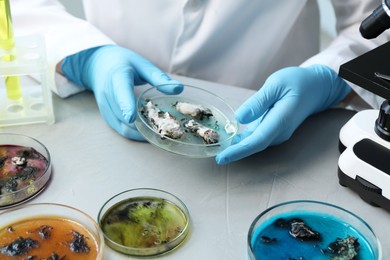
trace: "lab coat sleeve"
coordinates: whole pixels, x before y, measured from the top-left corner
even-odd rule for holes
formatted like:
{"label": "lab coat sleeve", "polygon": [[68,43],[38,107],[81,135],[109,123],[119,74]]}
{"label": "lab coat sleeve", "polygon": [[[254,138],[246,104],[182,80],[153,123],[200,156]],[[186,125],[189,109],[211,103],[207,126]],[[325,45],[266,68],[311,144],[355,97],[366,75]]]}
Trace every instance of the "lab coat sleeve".
{"label": "lab coat sleeve", "polygon": [[55,72],[55,67],[57,63],[65,57],[69,55],[91,47],[114,43],[110,39],[86,21],[75,17],[67,13],[63,5],[55,0],[11,0],[10,2],[14,28],[15,37],[35,34],[39,34],[43,35],[45,39],[47,56],[51,86],[52,90],[61,97],[66,97],[84,90],[81,87],[77,86],[69,81],[64,77]]}
{"label": "lab coat sleeve", "polygon": [[[330,45],[318,54],[305,61],[301,66],[306,66],[317,63],[323,64],[327,65],[337,72],[339,71],[339,66],[344,63],[358,56],[383,44],[390,40],[390,35],[387,31],[375,39],[369,40],[365,39],[360,35],[359,28],[362,21],[371,14],[373,10],[381,4],[381,1],[368,1],[345,0],[341,1],[335,0],[333,3],[336,19],[336,23],[337,37],[332,41]],[[378,109],[384,99],[354,84],[350,83],[350,85],[357,94],[367,103],[373,108]]]}

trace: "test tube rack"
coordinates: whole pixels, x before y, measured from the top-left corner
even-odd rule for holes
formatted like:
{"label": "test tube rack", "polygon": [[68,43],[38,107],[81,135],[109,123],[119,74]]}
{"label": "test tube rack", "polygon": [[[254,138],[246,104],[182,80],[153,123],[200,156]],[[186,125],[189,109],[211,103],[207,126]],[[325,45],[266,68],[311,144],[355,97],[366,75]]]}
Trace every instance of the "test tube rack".
{"label": "test tube rack", "polygon": [[[48,66],[46,58],[46,51],[43,36],[39,35],[29,35],[31,36],[15,37],[15,47],[10,50],[4,50],[0,49],[0,127],[40,123],[54,124],[54,115],[52,101],[52,94],[50,90],[50,78]],[[20,78],[21,94],[19,98],[8,98],[5,80],[10,76],[16,76]],[[1,58],[10,55],[12,56],[12,60]]]}

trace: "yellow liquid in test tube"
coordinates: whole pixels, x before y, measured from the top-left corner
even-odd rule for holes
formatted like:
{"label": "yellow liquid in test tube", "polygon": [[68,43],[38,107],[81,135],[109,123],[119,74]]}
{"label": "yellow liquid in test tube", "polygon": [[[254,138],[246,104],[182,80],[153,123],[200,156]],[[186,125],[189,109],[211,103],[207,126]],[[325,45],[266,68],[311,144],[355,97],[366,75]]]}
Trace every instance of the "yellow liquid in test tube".
{"label": "yellow liquid in test tube", "polygon": [[[10,7],[9,0],[0,0],[0,48],[5,49],[3,50],[9,51],[13,49],[15,45]],[[8,98],[15,100],[21,98],[22,94],[21,89],[20,78],[17,76],[6,76],[5,81],[6,89]],[[12,61],[15,57],[11,54],[6,54],[1,58],[5,61]]]}

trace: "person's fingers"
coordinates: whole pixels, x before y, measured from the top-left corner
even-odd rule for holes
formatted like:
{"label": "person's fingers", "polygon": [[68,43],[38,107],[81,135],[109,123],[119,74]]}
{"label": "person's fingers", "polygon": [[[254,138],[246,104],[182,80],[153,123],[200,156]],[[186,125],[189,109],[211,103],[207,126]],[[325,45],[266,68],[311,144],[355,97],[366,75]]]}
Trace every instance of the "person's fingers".
{"label": "person's fingers", "polygon": [[283,95],[282,88],[277,84],[281,84],[277,81],[268,79],[265,83],[256,94],[255,94],[248,99],[236,110],[235,115],[236,119],[241,123],[246,124],[251,122],[259,118],[277,102]]}
{"label": "person's fingers", "polygon": [[183,91],[184,87],[183,84],[178,81],[171,79],[168,75],[161,71],[159,72],[155,71],[152,75],[153,81],[152,85],[154,86],[160,91],[166,94],[179,94]]}
{"label": "person's fingers", "polygon": [[99,109],[102,116],[105,121],[110,127],[116,131],[121,135],[129,139],[140,141],[144,141],[145,140],[141,134],[139,133],[134,124],[134,123],[130,124],[122,121],[124,120],[119,118],[118,118],[112,108],[112,105],[108,103],[107,99],[104,98],[102,101],[98,102]]}
{"label": "person's fingers", "polygon": [[137,141],[146,141],[145,139],[139,132],[135,126],[134,123],[129,125],[120,122],[121,130],[119,131],[118,132],[123,136],[129,139]]}
{"label": "person's fingers", "polygon": [[225,164],[242,159],[264,149],[268,146],[269,142],[269,138],[257,128],[256,131],[251,134],[247,135],[244,139],[242,139],[237,143],[230,146],[217,155],[215,159],[216,159],[217,164]]}
{"label": "person's fingers", "polygon": [[148,83],[156,87],[160,91],[166,94],[177,94],[181,93],[184,87],[181,83],[177,81],[172,79],[164,72],[158,68],[153,64],[151,62],[136,54],[134,54],[135,57],[132,63],[135,69],[141,78]]}
{"label": "person's fingers", "polygon": [[245,129],[240,133],[237,134],[234,138],[232,142],[232,144],[236,144],[240,142],[252,134],[258,127],[261,123],[261,120],[263,119],[260,119],[256,120],[247,125]]}
{"label": "person's fingers", "polygon": [[236,143],[228,147],[216,156],[216,160],[217,164],[225,164],[242,159],[263,150],[279,141],[277,138],[284,135],[283,131],[287,123],[285,118],[287,106],[279,102],[274,105],[263,117],[252,123],[235,139]]}
{"label": "person's fingers", "polygon": [[115,116],[126,124],[134,122],[136,115],[136,99],[134,93],[134,73],[124,68],[112,74],[110,86],[108,95],[110,95],[108,98],[108,102],[115,102],[109,105],[115,114]]}

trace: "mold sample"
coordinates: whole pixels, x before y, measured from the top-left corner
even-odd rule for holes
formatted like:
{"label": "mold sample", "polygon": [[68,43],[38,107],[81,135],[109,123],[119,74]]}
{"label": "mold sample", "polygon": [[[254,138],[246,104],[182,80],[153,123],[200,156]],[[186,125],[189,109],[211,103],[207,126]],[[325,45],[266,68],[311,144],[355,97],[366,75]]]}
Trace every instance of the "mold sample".
{"label": "mold sample", "polygon": [[47,259],[58,260],[63,259],[82,260],[95,260],[98,254],[98,246],[96,241],[88,230],[76,222],[63,218],[46,216],[48,217],[39,217],[19,220],[0,229],[0,259],[8,260],[9,259]]}
{"label": "mold sample", "polygon": [[[137,102],[137,116],[135,125],[142,136],[150,143],[166,151],[194,158],[204,158],[214,156],[230,145],[238,129],[238,125],[235,120],[233,112],[227,104],[223,103],[212,95],[209,97],[203,97],[203,95],[185,96],[187,95],[163,95],[160,93],[154,95],[144,97],[140,96]],[[147,107],[160,110],[163,113],[167,113],[179,123],[177,126],[181,136],[176,138],[171,138],[164,136],[156,129],[156,124],[147,117]],[[199,124],[213,130],[204,135],[192,128],[192,131],[184,125],[190,120],[193,120]]]}
{"label": "mold sample", "polygon": [[156,107],[150,100],[144,106],[142,111],[144,115],[148,120],[151,126],[159,133],[162,138],[167,137],[174,139],[178,139],[182,136],[184,132],[181,128],[180,123],[177,119],[168,112],[165,112]]}
{"label": "mold sample", "polygon": [[299,218],[295,218],[286,220],[287,219],[280,218],[275,221],[275,225],[281,228],[289,228],[289,234],[293,237],[299,240],[304,241],[320,241],[321,237],[320,233],[314,230],[306,224],[303,220]]}
{"label": "mold sample", "polygon": [[218,132],[199,123],[192,119],[190,120],[184,124],[185,128],[189,130],[190,132],[194,134],[200,138],[207,144],[215,144],[219,142],[219,134]]}
{"label": "mold sample", "polygon": [[32,147],[28,147],[15,145],[0,145],[0,207],[10,205],[33,195],[42,188],[43,183],[38,183],[36,186],[36,181],[43,177],[48,169],[49,162],[45,157]]}
{"label": "mold sample", "polygon": [[195,119],[199,120],[203,120],[204,118],[208,118],[214,115],[210,109],[203,106],[194,104],[193,103],[183,102],[179,102],[179,101],[174,104],[174,106],[178,112],[184,115],[190,116]]}
{"label": "mold sample", "polygon": [[20,256],[25,255],[27,254],[29,250],[39,247],[39,242],[30,238],[17,237],[14,241],[10,242],[12,243],[7,244],[1,248],[0,249],[0,255],[3,254],[11,257],[16,256]]}
{"label": "mold sample", "polygon": [[184,240],[187,230],[188,220],[184,212],[177,206],[166,199],[153,197],[134,197],[122,201],[109,208],[102,217],[100,221],[100,225],[105,235],[109,240],[108,245],[117,250],[132,255],[156,255],[170,250],[174,248]]}
{"label": "mold sample", "polygon": [[320,260],[324,259],[337,260],[375,260],[371,246],[358,230],[341,220],[329,215],[307,212],[300,212],[295,214],[291,213],[282,214],[266,221],[266,222],[257,228],[255,236],[251,243],[257,259],[316,259]]}
{"label": "mold sample", "polygon": [[334,257],[331,259],[355,259],[355,258],[358,254],[358,250],[360,245],[357,238],[352,236],[348,236],[348,237],[344,239],[338,238],[333,242],[328,245],[327,252],[328,252],[332,255],[336,255],[338,257]]}

